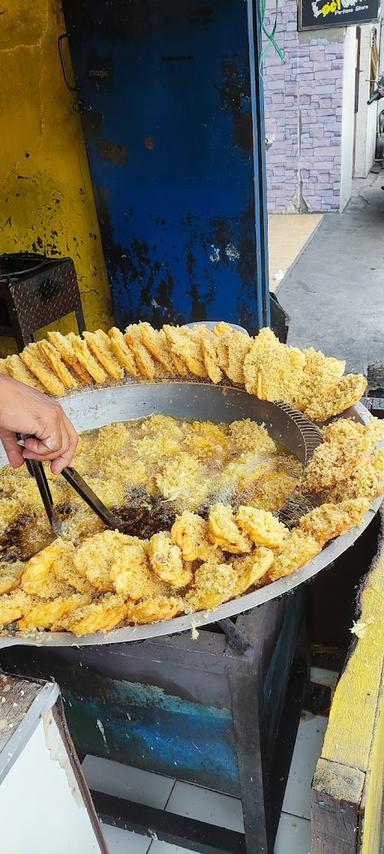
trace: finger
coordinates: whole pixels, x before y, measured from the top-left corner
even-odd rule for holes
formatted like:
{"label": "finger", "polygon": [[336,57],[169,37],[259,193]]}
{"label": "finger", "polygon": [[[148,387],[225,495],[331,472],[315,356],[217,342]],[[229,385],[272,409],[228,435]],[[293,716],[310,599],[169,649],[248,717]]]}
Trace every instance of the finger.
{"label": "finger", "polygon": [[24,460],[23,455],[21,449],[17,443],[17,439],[15,434],[7,434],[3,433],[1,436],[1,440],[8,458],[10,464],[13,468],[17,468],[24,464]]}
{"label": "finger", "polygon": [[23,447],[23,455],[24,459],[34,459],[44,461],[49,461],[53,460],[62,454],[66,452],[70,444],[70,440],[66,431],[64,430],[61,436],[60,446],[51,449],[47,448],[46,445],[39,440],[32,440],[30,444],[33,448],[27,447]]}
{"label": "finger", "polygon": [[41,456],[49,454],[52,454],[53,456],[45,458],[54,458],[54,456],[60,454],[65,440],[63,436],[63,431],[60,429],[56,429],[44,439],[33,437],[29,437],[25,439],[24,446],[25,450]]}
{"label": "finger", "polygon": [[62,469],[70,465],[72,461],[79,441],[78,436],[71,423],[68,421],[68,436],[69,444],[67,450],[65,451],[52,462],[51,469],[54,474],[61,473]]}

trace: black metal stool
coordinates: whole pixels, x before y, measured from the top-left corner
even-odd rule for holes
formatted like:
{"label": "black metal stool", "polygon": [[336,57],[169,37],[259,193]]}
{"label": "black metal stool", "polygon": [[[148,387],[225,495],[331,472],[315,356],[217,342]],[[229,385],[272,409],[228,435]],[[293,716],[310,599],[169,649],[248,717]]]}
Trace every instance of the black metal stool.
{"label": "black metal stool", "polygon": [[85,325],[77,279],[73,261],[69,258],[48,258],[43,255],[28,253],[15,253],[0,255],[0,337],[15,337],[19,351],[33,341],[35,332],[45,326],[63,317],[71,312],[75,313],[80,334],[84,331]]}

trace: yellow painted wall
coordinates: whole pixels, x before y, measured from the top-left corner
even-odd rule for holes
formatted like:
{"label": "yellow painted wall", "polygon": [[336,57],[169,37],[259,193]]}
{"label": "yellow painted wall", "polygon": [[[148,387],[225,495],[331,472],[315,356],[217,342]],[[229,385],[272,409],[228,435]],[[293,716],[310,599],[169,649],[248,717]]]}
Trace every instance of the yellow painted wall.
{"label": "yellow painted wall", "polygon": [[[1,4],[0,29],[0,252],[25,251],[41,251],[49,255],[70,255],[75,263],[88,328],[106,327],[111,322],[110,297],[86,155],[79,116],[72,107],[77,93],[69,92],[64,83],[57,47],[57,36],[66,30],[59,0],[4,0]],[[0,338],[0,356],[15,349],[14,343]],[[76,329],[71,319],[59,325],[62,330]]]}

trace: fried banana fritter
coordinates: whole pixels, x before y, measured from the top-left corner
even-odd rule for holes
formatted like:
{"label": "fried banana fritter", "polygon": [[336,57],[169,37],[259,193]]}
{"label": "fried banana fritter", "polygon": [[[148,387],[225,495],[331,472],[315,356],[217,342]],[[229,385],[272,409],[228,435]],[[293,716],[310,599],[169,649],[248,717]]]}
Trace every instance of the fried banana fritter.
{"label": "fried banana fritter", "polygon": [[25,565],[23,561],[18,561],[18,560],[12,563],[4,562],[0,562],[0,596],[18,588]]}
{"label": "fried banana fritter", "polygon": [[88,371],[84,367],[77,357],[74,349],[68,338],[57,331],[48,331],[47,336],[49,341],[57,351],[64,363],[67,365],[77,378],[81,385],[87,385],[92,383],[93,379]]}
{"label": "fried banana fritter", "polygon": [[12,378],[21,382],[40,391],[45,391],[45,388],[42,384],[22,360],[19,355],[14,354],[7,357],[5,361],[6,371]]}
{"label": "fried banana fritter", "polygon": [[305,361],[305,355],[299,349],[280,343],[270,328],[263,328],[253,342],[244,360],[244,367],[245,387],[248,393],[256,395],[260,398],[270,401],[277,401],[282,400],[288,403],[294,402],[297,389],[302,383]]}
{"label": "fried banana fritter", "polygon": [[153,382],[157,374],[156,364],[151,354],[144,345],[139,325],[133,324],[128,326],[125,333],[125,341],[128,347],[131,351],[134,357],[141,376]]}
{"label": "fried banana fritter", "polygon": [[301,381],[294,394],[293,404],[300,410],[304,411],[314,397],[326,395],[336,386],[343,376],[345,368],[345,362],[332,357],[326,357],[322,353],[311,348],[307,348],[303,350],[305,362]]}
{"label": "fried banana fritter", "polygon": [[367,380],[361,375],[356,375],[348,374],[341,379],[337,385],[320,395],[314,396],[306,406],[304,411],[309,418],[316,422],[323,422],[330,418],[338,415],[344,412],[358,402],[364,394],[367,386]]}
{"label": "fried banana fritter", "polygon": [[359,466],[367,463],[376,444],[383,434],[383,428],[378,420],[372,420],[366,427],[350,419],[330,425],[324,430],[324,443],[317,447],[305,471],[302,487],[304,491],[320,493],[336,484],[347,480]]}
{"label": "fried banana fritter", "polygon": [[148,556],[148,541],[142,540],[136,537],[125,536],[125,543],[116,555],[111,567],[110,574],[116,593],[120,594],[126,599],[137,601],[142,598],[166,594],[167,586],[158,579],[150,570]]}
{"label": "fried banana fritter", "polygon": [[192,578],[192,571],[189,565],[183,563],[182,554],[178,546],[173,543],[170,534],[166,532],[159,532],[151,537],[148,548],[148,552],[150,564],[153,571],[160,579],[176,589],[183,588],[191,582]]}
{"label": "fried banana fritter", "polygon": [[102,592],[112,592],[114,589],[114,585],[111,575],[111,566],[118,557],[121,550],[126,545],[126,539],[125,535],[117,531],[105,530],[85,540],[77,549],[74,556],[74,562],[75,568],[79,574],[85,576],[94,588],[96,590]]}
{"label": "fried banana fritter", "polygon": [[168,597],[159,595],[146,598],[138,602],[127,603],[127,618],[130,623],[139,624],[144,624],[169,620],[183,613],[185,606],[183,599],[173,596]]}
{"label": "fried banana fritter", "polygon": [[218,350],[218,344],[217,337],[212,334],[205,326],[199,326],[195,331],[200,339],[202,355],[206,372],[209,379],[215,384],[219,383],[223,378],[223,372],[220,366],[220,362]]}
{"label": "fried banana fritter", "polygon": [[294,529],[284,542],[277,554],[269,573],[270,580],[274,581],[282,577],[289,575],[294,572],[316,556],[321,550],[321,546],[316,539],[300,529]]}
{"label": "fried banana fritter", "polygon": [[272,549],[277,548],[282,545],[288,534],[287,528],[281,523],[269,512],[259,509],[247,506],[240,506],[235,518],[236,523],[249,537],[254,544]]}
{"label": "fried banana fritter", "polygon": [[89,604],[79,607],[60,618],[56,626],[56,630],[65,630],[70,631],[80,636],[100,632],[105,632],[116,627],[124,621],[127,615],[127,606],[123,598],[116,594],[108,593]]}
{"label": "fried banana fritter", "polygon": [[85,331],[83,334],[86,341],[91,352],[95,358],[102,366],[109,376],[116,380],[121,379],[124,375],[124,371],[113,350],[111,344],[111,340],[107,334],[100,329],[95,332],[89,332]]}
{"label": "fried banana fritter", "polygon": [[73,333],[69,333],[67,339],[71,345],[75,353],[77,359],[85,370],[92,378],[97,383],[105,383],[107,379],[107,373],[97,360],[94,357],[89,349],[86,341]]}
{"label": "fried banana fritter", "polygon": [[62,619],[75,610],[89,604],[91,600],[91,596],[78,593],[73,593],[68,596],[59,596],[52,600],[48,600],[34,603],[29,607],[24,615],[18,622],[18,628],[22,631],[33,630],[54,629],[61,623]]}
{"label": "fried banana fritter", "polygon": [[142,342],[144,346],[155,360],[156,362],[160,363],[169,375],[175,374],[175,367],[164,330],[155,330],[148,322],[142,322],[138,324]]}
{"label": "fried banana fritter", "polygon": [[247,535],[241,532],[239,528],[236,524],[234,515],[231,507],[218,503],[210,507],[208,525],[208,535],[212,543],[220,547],[224,552],[228,552],[234,554],[243,554],[251,551],[252,547],[251,541]]}
{"label": "fried banana fritter", "polygon": [[164,330],[169,347],[172,354],[177,360],[177,364],[181,363],[185,368],[186,372],[191,374],[199,378],[206,379],[208,375],[205,367],[200,334],[194,330],[184,327],[176,327],[165,325]]}
{"label": "fried banana fritter", "polygon": [[189,606],[191,610],[200,610],[211,609],[233,598],[237,595],[239,580],[239,573],[231,563],[218,564],[207,562],[200,565],[195,573],[194,584],[193,588],[186,596],[187,607]]}
{"label": "fried banana fritter", "polygon": [[369,511],[370,504],[367,499],[362,498],[360,499],[352,499],[343,501],[339,504],[326,503],[316,508],[306,515],[301,518],[299,525],[300,530],[312,537],[322,546],[329,541],[345,533],[355,526],[361,524],[365,515]]}
{"label": "fried banana fritter", "polygon": [[17,589],[7,594],[0,596],[0,628],[12,623],[26,615],[33,604],[33,599],[21,589]]}
{"label": "fried banana fritter", "polygon": [[110,338],[112,350],[117,360],[127,374],[132,377],[138,377],[140,373],[136,363],[134,355],[131,349],[127,345],[123,333],[115,327],[113,327],[107,332]]}
{"label": "fried banana fritter", "polygon": [[37,596],[43,599],[51,599],[57,596],[65,595],[69,591],[68,586],[65,581],[56,577],[53,571],[53,565],[60,557],[72,552],[72,545],[59,538],[52,543],[29,560],[25,565],[21,580],[21,587],[27,593],[33,596]]}
{"label": "fried banana fritter", "polygon": [[48,341],[43,340],[37,344],[38,351],[40,355],[45,362],[48,368],[53,371],[53,372],[66,389],[73,389],[77,388],[79,384],[62,359],[55,347]]}
{"label": "fried banana fritter", "polygon": [[270,549],[262,547],[256,549],[249,555],[242,557],[235,558],[232,563],[235,570],[239,573],[239,577],[236,595],[241,595],[247,591],[252,587],[257,587],[262,586],[263,581],[266,580],[268,572],[274,561],[274,552]]}
{"label": "fried banana fritter", "polygon": [[46,391],[55,396],[63,396],[65,393],[65,386],[47,366],[45,362],[40,358],[38,344],[30,344],[20,353],[20,357],[29,370],[39,381]]}
{"label": "fried banana fritter", "polygon": [[171,529],[171,537],[173,542],[180,548],[182,555],[184,561],[193,562],[197,560],[219,562],[224,561],[224,554],[217,546],[213,545],[209,539],[208,532],[208,523],[198,515],[189,511],[184,511],[181,515],[177,517]]}

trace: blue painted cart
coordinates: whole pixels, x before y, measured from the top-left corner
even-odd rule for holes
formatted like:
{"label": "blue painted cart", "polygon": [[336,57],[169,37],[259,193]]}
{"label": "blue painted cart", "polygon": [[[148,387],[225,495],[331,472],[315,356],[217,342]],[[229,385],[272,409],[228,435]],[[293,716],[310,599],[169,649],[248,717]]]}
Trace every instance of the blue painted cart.
{"label": "blue painted cart", "polygon": [[253,334],[270,320],[267,261],[262,80],[259,73],[260,40],[255,0],[109,0],[63,0],[77,89],[75,106],[81,112],[116,322],[120,327],[143,318],[158,326],[165,322],[176,323],[220,319],[241,324]]}

